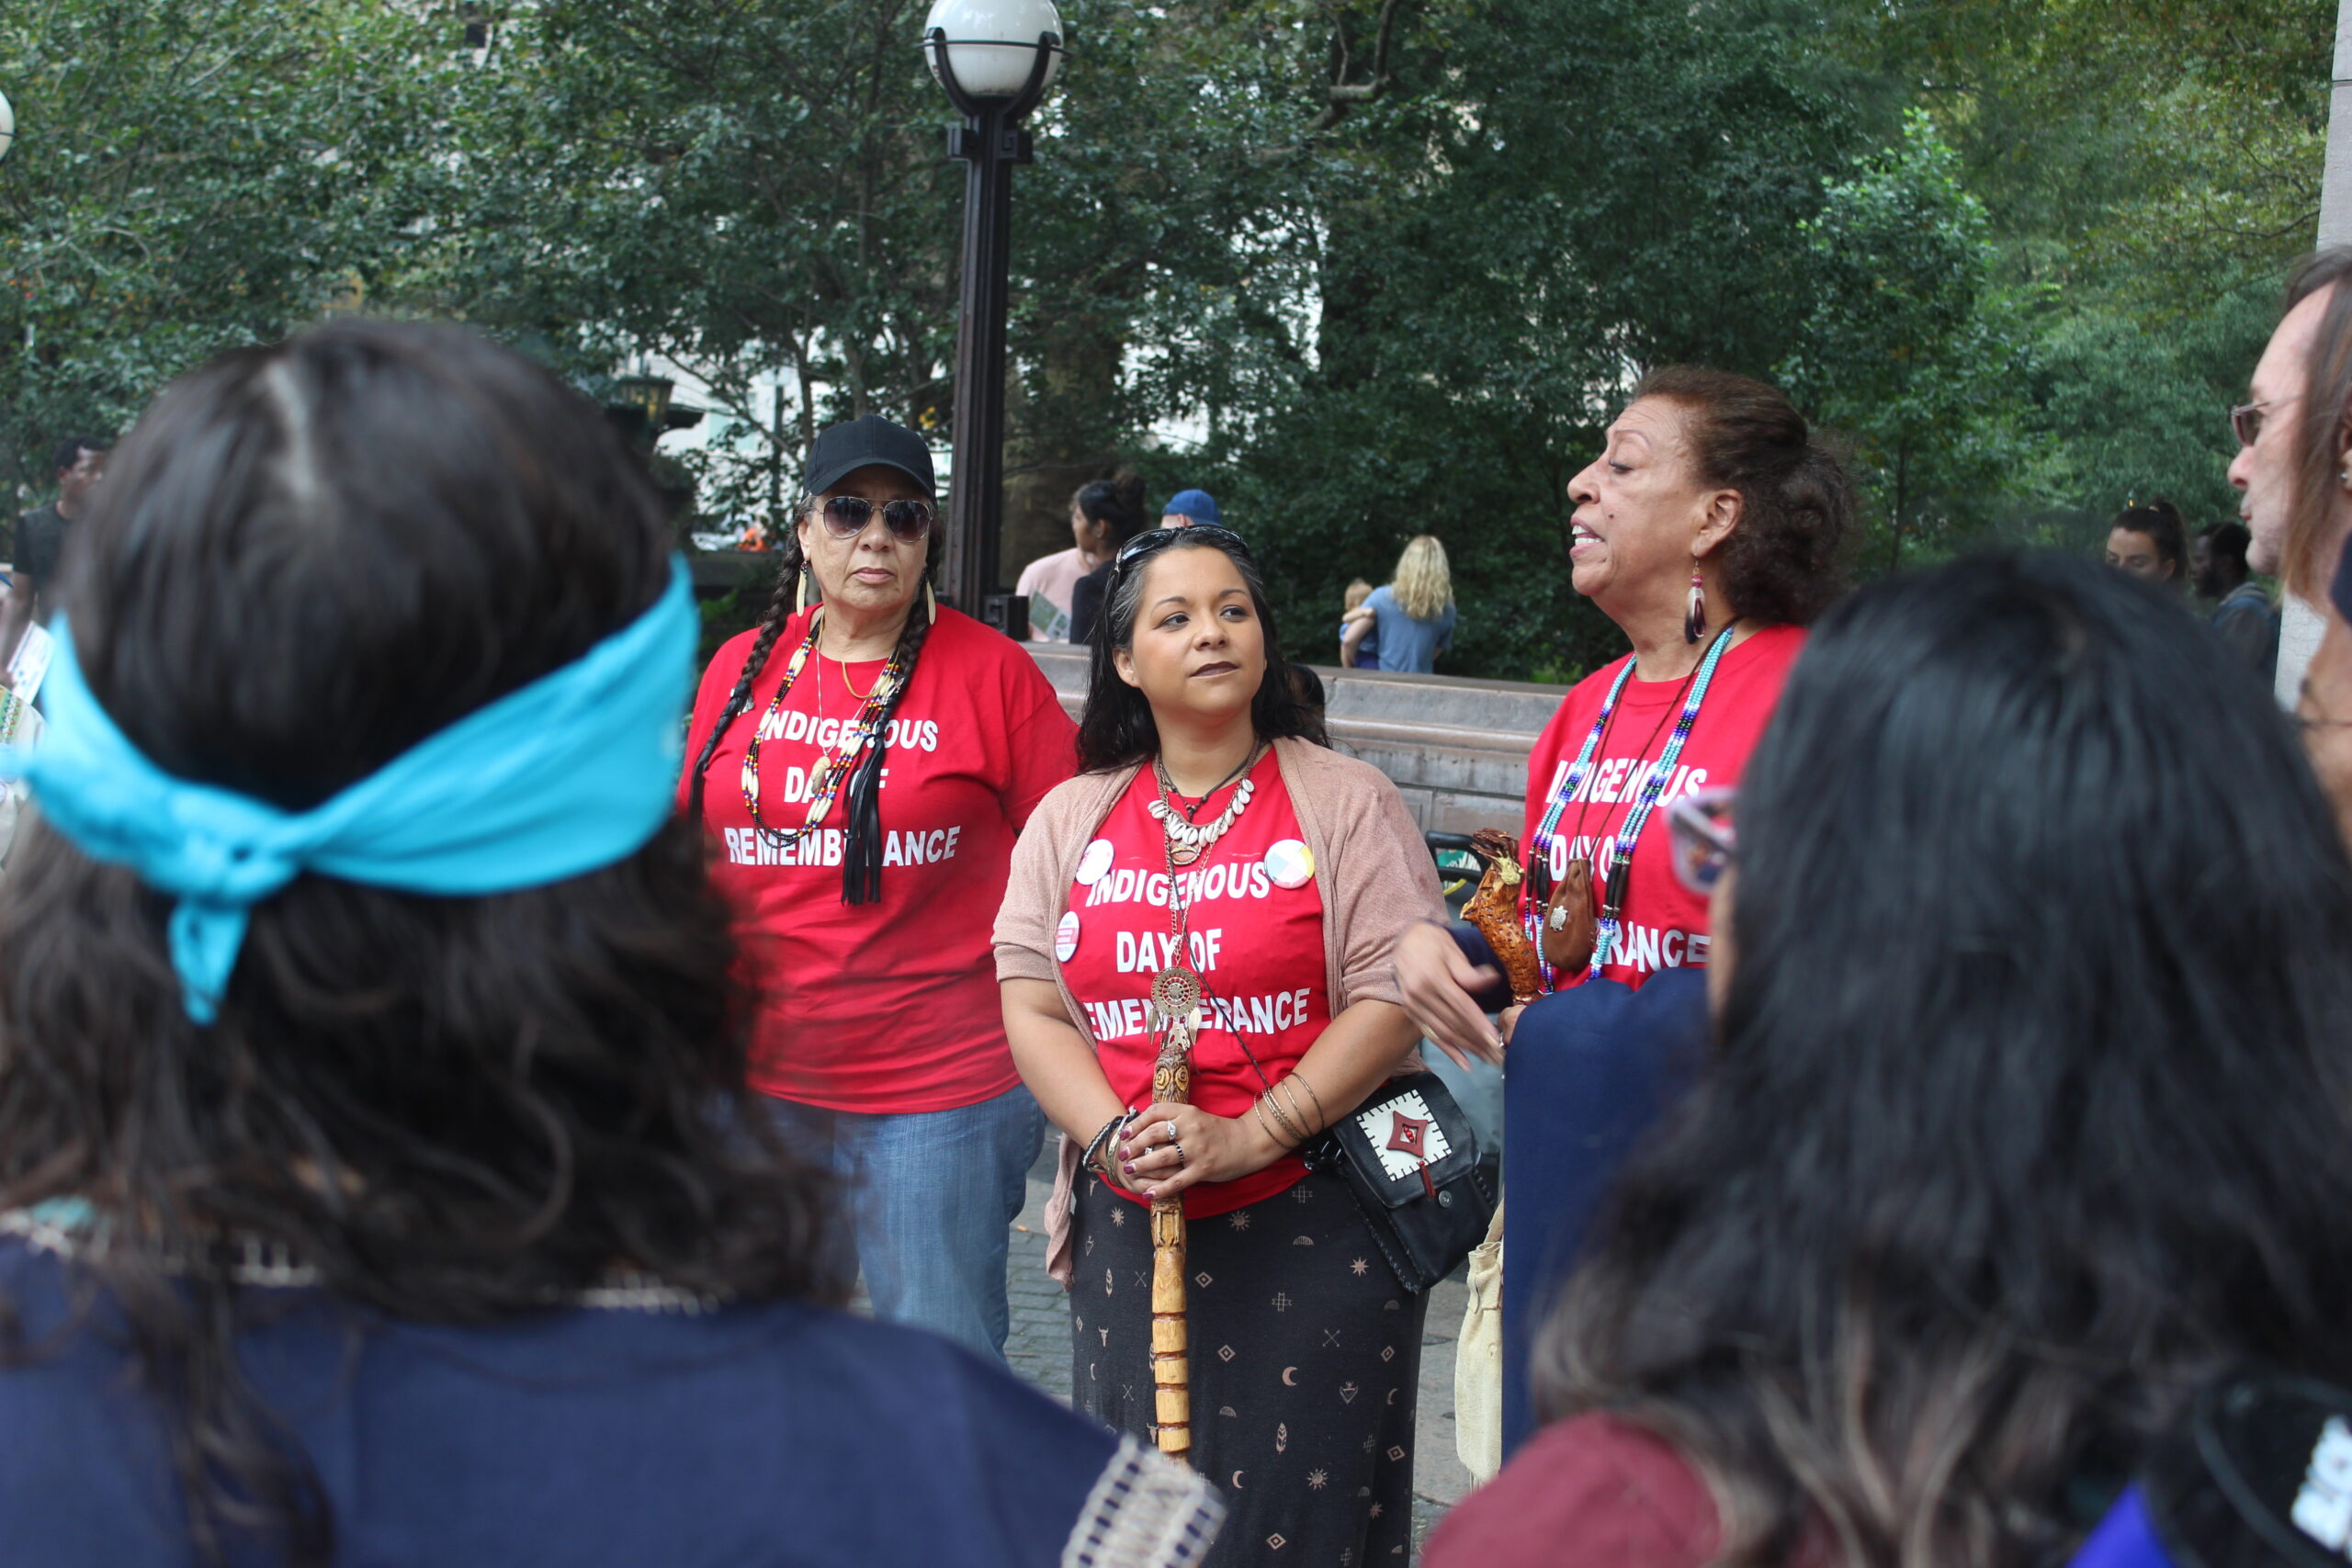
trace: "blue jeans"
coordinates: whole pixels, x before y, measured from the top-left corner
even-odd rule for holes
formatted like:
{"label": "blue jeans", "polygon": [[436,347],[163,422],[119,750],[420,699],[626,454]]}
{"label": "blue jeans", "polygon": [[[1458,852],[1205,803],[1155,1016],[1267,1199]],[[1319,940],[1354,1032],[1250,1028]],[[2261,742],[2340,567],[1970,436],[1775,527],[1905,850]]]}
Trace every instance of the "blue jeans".
{"label": "blue jeans", "polygon": [[1006,1288],[1010,1228],[1024,1204],[1027,1172],[1036,1159],[1044,1130],[1044,1114],[1026,1088],[1018,1086],[996,1099],[942,1111],[884,1114],[836,1111],[773,1098],[767,1103],[786,1145],[809,1162],[830,1168],[842,1184],[850,1239],[876,1316],[936,1331],[1001,1362],[1009,1325]]}

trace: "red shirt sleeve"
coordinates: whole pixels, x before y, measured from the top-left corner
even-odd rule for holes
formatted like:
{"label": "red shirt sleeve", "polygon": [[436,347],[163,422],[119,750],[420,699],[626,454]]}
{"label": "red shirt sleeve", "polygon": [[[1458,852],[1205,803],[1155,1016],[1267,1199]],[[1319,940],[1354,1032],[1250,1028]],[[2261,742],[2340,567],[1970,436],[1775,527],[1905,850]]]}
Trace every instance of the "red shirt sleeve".
{"label": "red shirt sleeve", "polygon": [[1566,1562],[1584,1568],[1703,1568],[1719,1550],[1720,1529],[1713,1504],[1701,1478],[1671,1447],[1645,1429],[1606,1415],[1591,1415],[1554,1425],[1534,1436],[1493,1481],[1458,1505],[1435,1530],[1424,1556],[1427,1568],[1544,1568]]}
{"label": "red shirt sleeve", "polygon": [[1017,833],[1046,794],[1077,772],[1077,727],[1062,708],[1052,682],[1026,654],[1009,666],[1005,700],[1011,746],[1010,767],[1001,796],[1007,819]]}

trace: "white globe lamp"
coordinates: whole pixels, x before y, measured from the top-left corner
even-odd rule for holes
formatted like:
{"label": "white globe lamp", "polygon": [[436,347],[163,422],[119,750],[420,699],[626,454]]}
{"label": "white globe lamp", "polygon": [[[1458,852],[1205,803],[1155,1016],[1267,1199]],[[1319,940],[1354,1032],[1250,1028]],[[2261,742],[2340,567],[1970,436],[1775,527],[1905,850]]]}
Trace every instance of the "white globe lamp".
{"label": "white globe lamp", "polygon": [[13,142],[15,125],[12,107],[4,94],[0,94],[0,159],[5,159]]}
{"label": "white globe lamp", "polygon": [[1061,63],[1063,26],[1052,0],[935,0],[924,22],[925,51],[933,74],[946,86],[976,99],[1011,99],[1022,96],[1029,85],[1042,50],[1046,57],[1046,75],[1037,91],[1050,87]]}

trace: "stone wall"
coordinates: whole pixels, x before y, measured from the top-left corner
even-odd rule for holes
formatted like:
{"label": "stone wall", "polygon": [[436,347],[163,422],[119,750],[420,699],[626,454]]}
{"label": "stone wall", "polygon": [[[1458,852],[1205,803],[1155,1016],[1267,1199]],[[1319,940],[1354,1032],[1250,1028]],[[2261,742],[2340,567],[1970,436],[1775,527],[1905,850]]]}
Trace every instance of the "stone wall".
{"label": "stone wall", "polygon": [[[1329,692],[1328,720],[1334,745],[1379,767],[1399,788],[1423,830],[1466,832],[1481,827],[1500,827],[1517,835],[1522,821],[1528,753],[1566,694],[1566,687],[1448,676],[1392,674],[1316,666]],[[1067,645],[1030,644],[1030,649],[1073,717],[1082,705],[1088,671],[1086,650]]]}

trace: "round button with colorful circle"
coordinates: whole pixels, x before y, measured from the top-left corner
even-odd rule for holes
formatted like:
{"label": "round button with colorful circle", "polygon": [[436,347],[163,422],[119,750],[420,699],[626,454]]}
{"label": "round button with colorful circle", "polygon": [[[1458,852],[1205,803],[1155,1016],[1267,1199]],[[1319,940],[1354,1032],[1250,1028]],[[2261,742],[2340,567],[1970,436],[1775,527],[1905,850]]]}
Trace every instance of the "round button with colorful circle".
{"label": "round button with colorful circle", "polygon": [[1270,845],[1261,861],[1271,880],[1284,889],[1295,889],[1305,886],[1313,878],[1314,860],[1311,851],[1303,841],[1295,839],[1285,839]]}

